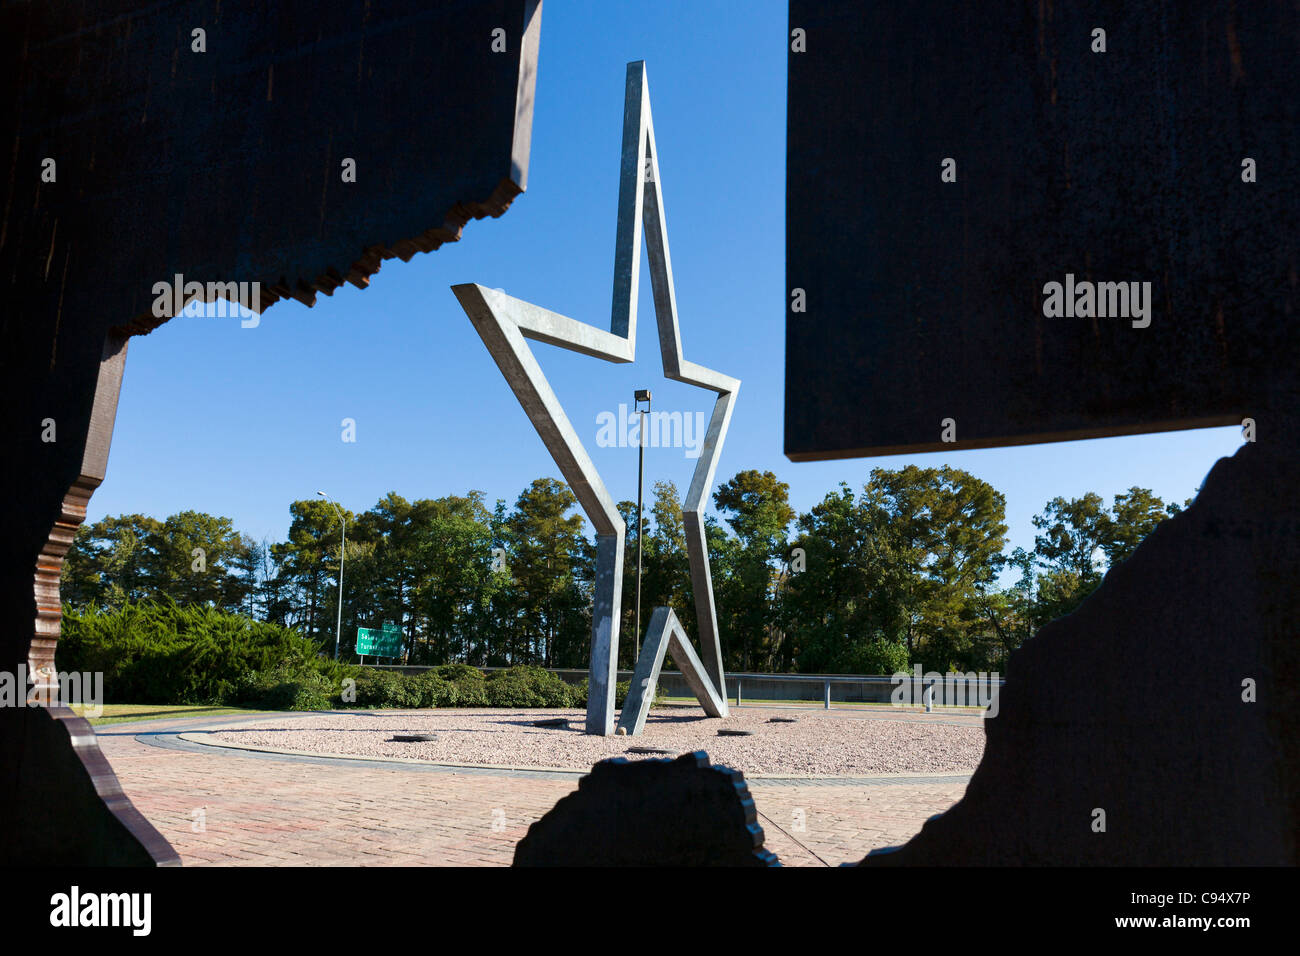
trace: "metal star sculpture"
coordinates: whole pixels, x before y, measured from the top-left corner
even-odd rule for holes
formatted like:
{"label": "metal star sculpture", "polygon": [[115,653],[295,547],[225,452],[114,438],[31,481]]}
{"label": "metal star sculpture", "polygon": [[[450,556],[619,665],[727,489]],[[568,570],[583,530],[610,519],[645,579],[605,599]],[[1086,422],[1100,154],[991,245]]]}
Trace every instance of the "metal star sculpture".
{"label": "metal star sculpture", "polygon": [[665,377],[716,392],[717,399],[683,509],[683,516],[702,655],[697,655],[674,612],[668,607],[655,607],[618,726],[630,736],[642,731],[667,649],[709,716],[726,717],[728,710],[703,515],[740,381],[683,359],[644,61],[635,61],[627,66],[613,297],[609,332],[474,283],[451,287],[597,531],[597,553],[586,733],[601,735],[613,734],[625,527],[615,504],[525,340],[532,339],[617,363],[634,361],[641,241],[644,230]]}

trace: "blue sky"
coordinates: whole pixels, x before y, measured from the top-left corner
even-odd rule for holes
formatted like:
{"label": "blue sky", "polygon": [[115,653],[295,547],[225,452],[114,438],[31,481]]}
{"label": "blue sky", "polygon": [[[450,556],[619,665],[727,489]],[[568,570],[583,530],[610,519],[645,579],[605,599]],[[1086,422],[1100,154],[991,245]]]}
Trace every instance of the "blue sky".
{"label": "blue sky", "polygon": [[[859,488],[873,467],[950,465],[968,470],[1006,494],[1011,545],[1033,546],[1032,516],[1052,497],[1097,492],[1107,499],[1133,485],[1149,487],[1168,502],[1191,497],[1214,461],[1240,447],[1240,429],[1222,428],[1016,448],[796,464],[783,457],[784,317],[785,4],[781,3],[571,3],[545,3],[528,190],[502,218],[469,222],[460,242],[404,263],[389,260],[364,292],[347,285],[312,308],[285,301],[267,310],[257,328],[242,328],[238,318],[181,317],[130,344],[107,479],[89,502],[88,520],[137,511],[161,517],[190,508],[230,517],[242,532],[281,541],[288,531],[290,502],[324,489],[349,509],[362,512],[391,490],[411,499],[478,490],[511,503],[534,477],[560,474],[448,287],[474,281],[601,327],[609,324],[625,65],[646,60],[684,349],[687,358],[743,380],[718,476],[720,482],[746,467],[772,471],[790,484],[792,504],[804,511],[843,481]],[[538,358],[615,499],[636,499],[636,449],[596,447],[597,415],[630,403],[634,388],[652,388],[657,410],[709,411],[713,394],[662,379],[648,278],[643,271],[637,363],[620,367],[538,344]],[[682,449],[648,449],[646,479],[671,478],[684,493],[694,464]],[[356,443],[341,441],[343,418],[356,419]]]}

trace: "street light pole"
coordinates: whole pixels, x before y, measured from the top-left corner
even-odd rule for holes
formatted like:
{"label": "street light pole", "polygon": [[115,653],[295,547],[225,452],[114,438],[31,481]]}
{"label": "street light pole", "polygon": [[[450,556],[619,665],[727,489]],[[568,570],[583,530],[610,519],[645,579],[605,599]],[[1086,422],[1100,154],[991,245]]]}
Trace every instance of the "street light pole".
{"label": "street light pole", "polygon": [[[636,658],[639,661],[640,649],[640,641],[642,558],[643,514],[643,483],[646,424],[646,415],[651,405],[651,392],[647,390],[636,390],[634,394],[634,407],[641,415],[638,437],[639,452],[638,463],[638,497],[637,501],[638,515],[637,560],[635,610],[635,636]],[[640,409],[640,404],[643,400],[646,404],[646,409]]]}
{"label": "street light pole", "polygon": [[336,662],[339,658],[339,650],[341,635],[341,620],[343,596],[343,574],[346,537],[346,523],[341,510],[337,504],[322,491],[318,491],[318,495],[325,498],[333,505],[340,519],[341,525],[341,536],[339,582],[338,610],[334,656]]}

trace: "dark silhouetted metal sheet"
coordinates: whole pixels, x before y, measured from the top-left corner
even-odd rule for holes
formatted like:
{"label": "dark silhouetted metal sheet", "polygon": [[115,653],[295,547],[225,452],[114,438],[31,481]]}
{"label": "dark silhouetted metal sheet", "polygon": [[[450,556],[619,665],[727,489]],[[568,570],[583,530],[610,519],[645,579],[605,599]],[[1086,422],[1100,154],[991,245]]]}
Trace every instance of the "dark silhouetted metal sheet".
{"label": "dark silhouetted metal sheet", "polygon": [[[838,0],[791,0],[790,27],[805,30],[806,52],[789,52],[786,290],[803,289],[806,312],[787,307],[785,452],[797,460],[1027,443],[1228,424],[1295,408],[1300,279],[1300,7],[1282,0],[983,4],[929,0],[878,4]],[[1122,318],[1045,317],[1043,287],[1070,274],[1079,282],[1151,282],[1150,326],[1141,329]],[[941,162],[956,159],[956,182],[941,182]],[[1242,182],[1242,160],[1255,159],[1257,182]],[[1094,27],[1106,30],[1106,53],[1092,52]],[[953,419],[957,444],[943,443],[943,419]]]}

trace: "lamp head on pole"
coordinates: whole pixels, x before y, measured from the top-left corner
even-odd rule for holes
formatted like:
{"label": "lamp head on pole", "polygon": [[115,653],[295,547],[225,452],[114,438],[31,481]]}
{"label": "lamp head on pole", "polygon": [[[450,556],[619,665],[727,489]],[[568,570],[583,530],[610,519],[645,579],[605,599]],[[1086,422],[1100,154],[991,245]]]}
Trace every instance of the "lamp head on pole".
{"label": "lamp head on pole", "polygon": [[645,401],[648,411],[651,401],[651,394],[650,390],[644,389],[637,389],[634,393],[635,410],[640,411],[640,403]]}

